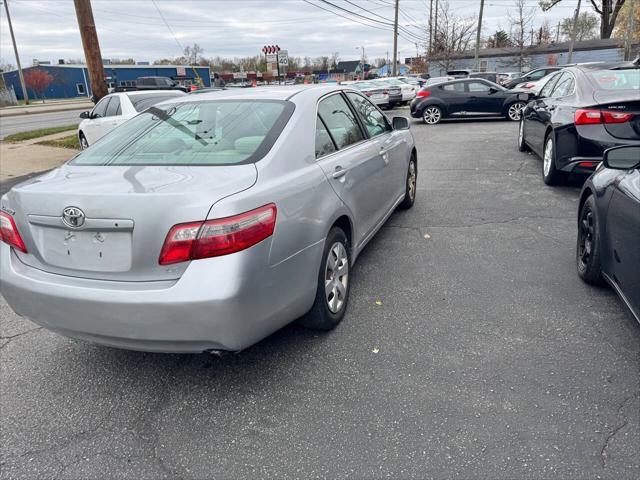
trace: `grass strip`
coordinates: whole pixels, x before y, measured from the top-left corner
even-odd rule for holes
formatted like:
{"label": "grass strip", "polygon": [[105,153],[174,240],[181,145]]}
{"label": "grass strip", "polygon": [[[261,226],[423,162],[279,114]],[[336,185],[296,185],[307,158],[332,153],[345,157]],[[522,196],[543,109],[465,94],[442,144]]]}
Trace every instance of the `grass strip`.
{"label": "grass strip", "polygon": [[77,125],[68,125],[64,126],[54,127],[45,128],[22,132],[17,133],[6,136],[3,141],[13,143],[32,139],[54,134],[77,129]]}

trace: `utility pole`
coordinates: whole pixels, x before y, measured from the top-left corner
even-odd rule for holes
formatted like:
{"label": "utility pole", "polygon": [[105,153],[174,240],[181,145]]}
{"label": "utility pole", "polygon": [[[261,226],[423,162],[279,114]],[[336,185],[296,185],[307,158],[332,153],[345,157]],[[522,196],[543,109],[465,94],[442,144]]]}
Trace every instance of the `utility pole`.
{"label": "utility pole", "polygon": [[399,0],[395,0],[395,12],[394,27],[393,36],[394,34],[393,43],[393,63],[392,76],[396,77],[397,73],[397,56],[398,26],[399,4]]}
{"label": "utility pole", "polygon": [[433,27],[433,0],[430,0],[429,9],[429,37],[428,52],[430,56],[432,49]]}
{"label": "utility pole", "polygon": [[558,22],[556,32],[556,43],[559,43],[559,39],[561,24],[562,23]]}
{"label": "utility pole", "polygon": [[438,1],[440,0],[435,0],[435,7],[434,26],[433,31],[434,37],[434,41],[432,44],[432,48],[436,48],[436,44],[435,41],[437,40],[438,30]]}
{"label": "utility pole", "polygon": [[480,0],[480,6],[479,17],[477,30],[476,41],[474,61],[475,69],[477,71],[479,71],[479,52],[481,35],[482,23],[484,3],[484,0]]}
{"label": "utility pole", "polygon": [[23,92],[23,96],[25,104],[29,104],[29,100],[26,85],[25,83],[21,65],[16,43],[9,11],[8,4],[8,0],[4,0],[5,9],[7,17],[8,24],[13,45],[14,52],[16,60],[21,87]]}
{"label": "utility pole", "polygon": [[577,6],[575,10],[572,31],[570,45],[567,60],[567,64],[572,64],[572,58],[574,46],[576,39],[579,14],[581,4],[581,0],[578,0]]}
{"label": "utility pole", "polygon": [[92,90],[95,103],[108,93],[106,84],[104,80],[104,69],[90,0],[74,0],[74,4],[80,32]]}

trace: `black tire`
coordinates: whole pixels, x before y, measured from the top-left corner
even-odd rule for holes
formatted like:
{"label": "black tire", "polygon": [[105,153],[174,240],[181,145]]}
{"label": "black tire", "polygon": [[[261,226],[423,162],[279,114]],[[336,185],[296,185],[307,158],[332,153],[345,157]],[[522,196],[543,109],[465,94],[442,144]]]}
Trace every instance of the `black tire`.
{"label": "black tire", "polygon": [[584,203],[580,211],[578,219],[578,227],[576,253],[576,261],[578,274],[581,279],[587,283],[595,285],[599,285],[603,283],[601,271],[601,244],[599,232],[598,218],[597,216],[594,197],[591,194]]}
{"label": "black tire", "polygon": [[521,119],[519,127],[518,142],[518,150],[521,152],[526,152],[530,150],[529,146],[526,143],[524,137],[524,121],[525,120]]}
{"label": "black tire", "polygon": [[421,116],[424,123],[430,125],[435,125],[441,122],[443,115],[442,109],[435,105],[428,105],[423,111]]}
{"label": "black tire", "polygon": [[[542,172],[542,177],[543,181],[546,185],[553,186],[560,185],[564,183],[566,179],[565,173],[560,171],[556,168],[556,153],[555,142],[553,132],[549,132],[545,138],[543,153]],[[548,148],[552,149],[549,151],[550,158],[547,159],[548,152],[547,151]],[[547,165],[546,161],[548,161],[548,169]]]}
{"label": "black tire", "polygon": [[517,101],[512,103],[507,107],[506,112],[506,116],[509,120],[514,121],[520,121],[522,117],[522,111],[526,105],[523,101]]}
{"label": "black tire", "polygon": [[[351,258],[348,239],[343,230],[338,227],[333,227],[326,238],[320,270],[318,274],[318,283],[315,301],[310,311],[298,321],[301,325],[307,328],[327,331],[333,329],[340,323],[344,316],[347,308],[350,289],[350,268]],[[330,309],[328,297],[325,293],[326,289],[325,284],[335,277],[327,278],[329,267],[330,254],[333,255],[332,251],[337,244],[342,245],[346,254],[346,260],[347,270],[345,291],[340,308],[335,312]]]}
{"label": "black tire", "polygon": [[414,205],[417,192],[417,177],[418,173],[417,160],[415,153],[412,153],[408,167],[405,188],[405,197],[398,207],[401,209],[410,209]]}
{"label": "black tire", "polygon": [[80,149],[83,150],[87,148],[88,148],[89,145],[83,132],[79,132],[79,139]]}

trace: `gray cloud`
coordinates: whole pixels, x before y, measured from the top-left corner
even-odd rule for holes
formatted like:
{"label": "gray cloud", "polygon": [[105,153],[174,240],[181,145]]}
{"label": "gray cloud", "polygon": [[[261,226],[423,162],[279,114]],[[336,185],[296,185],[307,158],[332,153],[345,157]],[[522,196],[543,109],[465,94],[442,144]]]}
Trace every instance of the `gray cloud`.
{"label": "gray cloud", "polygon": [[[342,59],[356,59],[360,55],[357,46],[364,46],[369,58],[384,57],[392,48],[392,34],[384,25],[372,23],[383,30],[361,25],[316,8],[300,0],[155,0],[182,46],[197,43],[204,48],[204,55],[229,57],[259,54],[263,44],[278,44],[293,56],[316,56],[339,52]],[[151,0],[92,0],[103,58],[133,58],[138,61],[148,61],[180,55],[181,49],[163,22]],[[84,58],[72,0],[8,0],[22,62],[27,66],[34,59],[55,61],[59,58]],[[402,15],[399,23],[419,36],[420,32],[414,25],[426,25],[429,0],[401,0]],[[511,4],[511,0],[487,0],[483,32],[488,33],[499,27],[508,30],[507,9]],[[351,0],[381,17],[376,17],[340,0],[331,0],[336,4],[383,22],[393,20],[393,2],[389,0]],[[3,63],[15,63],[3,8],[0,35],[0,57]],[[449,0],[457,15],[476,16],[479,2],[476,0]],[[547,17],[552,24],[571,13],[573,6],[566,2],[547,14],[538,13],[537,22]],[[400,57],[416,55],[416,40],[405,33],[399,40]],[[537,0],[527,0],[533,7]],[[318,0],[310,0],[321,6]]]}

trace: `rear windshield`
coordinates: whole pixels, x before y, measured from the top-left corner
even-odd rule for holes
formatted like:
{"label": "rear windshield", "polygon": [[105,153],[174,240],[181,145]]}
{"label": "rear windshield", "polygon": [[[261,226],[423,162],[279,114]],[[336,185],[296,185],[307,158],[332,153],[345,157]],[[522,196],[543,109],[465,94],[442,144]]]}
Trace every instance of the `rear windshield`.
{"label": "rear windshield", "polygon": [[159,92],[140,94],[134,94],[136,95],[129,94],[128,97],[137,112],[141,112],[158,103],[177,97],[186,95],[184,92],[178,91],[171,92],[170,90],[165,92]]}
{"label": "rear windshield", "polygon": [[114,130],[92,146],[78,155],[70,162],[74,165],[228,165],[252,163],[261,159],[269,150],[286,124],[294,109],[292,102],[276,100],[216,100],[197,102],[185,102],[152,107]]}
{"label": "rear windshield", "polygon": [[640,69],[622,69],[616,70],[606,69],[588,72],[588,75],[592,81],[599,89],[606,90],[640,90]]}

